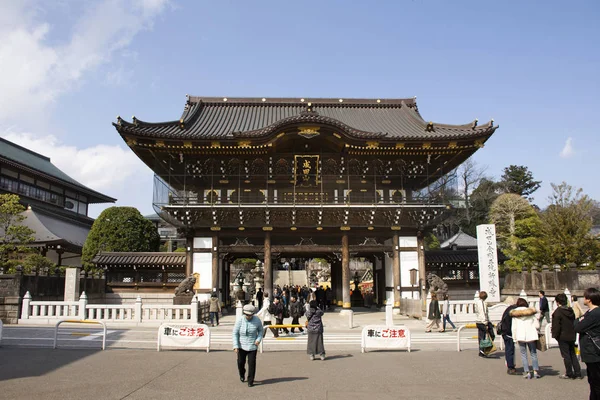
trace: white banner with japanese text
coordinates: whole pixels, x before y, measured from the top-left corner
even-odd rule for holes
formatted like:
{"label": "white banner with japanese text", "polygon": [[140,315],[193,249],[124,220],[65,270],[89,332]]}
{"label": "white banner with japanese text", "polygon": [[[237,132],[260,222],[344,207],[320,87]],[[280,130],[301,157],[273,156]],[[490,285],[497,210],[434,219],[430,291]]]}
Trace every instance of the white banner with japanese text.
{"label": "white banner with japanese text", "polygon": [[409,329],[405,326],[368,325],[363,328],[361,338],[361,351],[364,353],[368,348],[373,349],[407,349],[410,353],[411,345],[411,334]]}
{"label": "white banner with japanese text", "polygon": [[205,348],[208,353],[210,349],[210,330],[208,326],[204,324],[191,324],[163,323],[158,330],[157,352],[158,351],[165,347],[176,348],[194,348],[192,349]]}
{"label": "white banner with japanese text", "polygon": [[478,262],[479,264],[479,271],[480,291],[486,291],[488,295],[487,302],[500,302],[500,294],[497,251],[495,224],[477,225]]}

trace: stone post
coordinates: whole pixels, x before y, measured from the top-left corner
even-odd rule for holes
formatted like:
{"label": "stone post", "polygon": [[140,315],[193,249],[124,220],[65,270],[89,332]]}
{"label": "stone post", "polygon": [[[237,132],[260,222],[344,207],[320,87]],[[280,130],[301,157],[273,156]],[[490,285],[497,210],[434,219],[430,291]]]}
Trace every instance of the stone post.
{"label": "stone post", "polygon": [[212,289],[217,295],[219,298],[219,268],[218,245],[218,236],[214,235],[212,239],[212,246],[211,250],[212,260]]}
{"label": "stone post", "polygon": [[23,299],[22,306],[21,315],[21,319],[29,319],[30,315],[30,303],[32,299],[32,297],[29,291],[27,291]]}
{"label": "stone post", "polygon": [[79,301],[78,296],[80,288],[80,268],[66,268],[65,275],[65,280],[64,301],[68,302]]}
{"label": "stone post", "polygon": [[199,307],[198,300],[196,295],[194,295],[191,302],[191,309],[190,322],[192,323],[196,323],[200,320],[198,310],[199,312]]}
{"label": "stone post", "polygon": [[79,301],[78,317],[81,321],[86,319],[87,296],[84,291],[83,293],[82,291]]}
{"label": "stone post", "polygon": [[142,322],[142,300],[140,295],[138,295],[135,302],[134,311],[134,321],[140,323],[138,322]]}
{"label": "stone post", "polygon": [[568,288],[565,288],[564,291],[565,296],[566,294],[567,300],[567,304],[570,308],[571,306],[571,294]]}

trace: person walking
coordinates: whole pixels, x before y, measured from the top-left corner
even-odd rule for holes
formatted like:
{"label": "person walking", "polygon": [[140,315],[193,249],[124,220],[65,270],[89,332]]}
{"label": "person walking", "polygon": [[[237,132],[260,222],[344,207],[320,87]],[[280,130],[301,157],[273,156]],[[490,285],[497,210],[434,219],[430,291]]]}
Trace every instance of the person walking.
{"label": "person walking", "polygon": [[582,360],[586,363],[587,369],[588,382],[590,386],[590,400],[600,400],[600,302],[600,292],[594,288],[589,288],[584,291],[584,303],[589,309],[574,326],[575,332],[579,333],[579,344]]}
{"label": "person walking", "polygon": [[507,374],[512,375],[516,375],[517,373],[515,363],[515,346],[512,334],[512,318],[510,315],[511,311],[517,308],[515,304],[515,300],[511,295],[505,299],[504,303],[508,305],[503,314],[500,322],[497,328],[497,333],[502,336],[505,347],[505,358],[507,369]]}
{"label": "person walking", "polygon": [[264,296],[262,289],[263,288],[259,288],[256,293],[255,297],[257,302],[257,306],[258,310],[261,310],[262,308]]}
{"label": "person walking", "polygon": [[[532,308],[528,308],[529,304],[525,299],[519,298],[516,303],[517,307],[510,312],[512,319],[512,332],[513,340],[519,345],[524,371],[524,379],[540,378],[538,359],[537,355],[536,342],[539,338],[538,331],[540,325],[539,320],[535,317],[536,310]],[[533,375],[530,374],[527,350],[530,352],[532,361]]]}
{"label": "person walking", "polygon": [[[299,318],[301,318],[304,313],[303,312],[303,308],[301,304],[297,299],[297,297],[293,296],[291,297],[290,310],[290,314],[292,318],[292,324],[294,325],[298,325],[299,323]],[[295,328],[291,327],[291,334],[295,333]],[[305,332],[304,331],[301,327],[299,328],[298,328],[300,333],[301,333]]]}
{"label": "person walking", "polygon": [[431,293],[431,301],[429,306],[428,315],[429,322],[426,326],[425,331],[427,333],[431,332],[434,324],[436,329],[441,332],[440,327],[441,316],[439,304],[436,293]]}
{"label": "person walking", "polygon": [[248,364],[248,371],[247,380],[249,388],[254,386],[257,350],[260,343],[263,337],[263,328],[259,318],[254,315],[256,310],[253,305],[249,304],[243,307],[243,313],[244,317],[237,320],[234,326],[232,335],[234,352],[237,354],[237,363],[239,375],[241,382],[245,382],[246,376],[246,360]]}
{"label": "person walking", "polygon": [[575,351],[575,347],[576,333],[574,329],[575,315],[572,308],[568,307],[566,294],[561,293],[556,296],[555,299],[559,306],[554,312],[552,316],[551,331],[553,338],[557,340],[566,371],[565,375],[560,375],[559,378],[564,379],[581,379],[581,369]]}
{"label": "person walking", "polygon": [[493,330],[493,326],[489,320],[488,308],[485,301],[487,298],[487,292],[481,291],[479,294],[479,299],[475,302],[476,314],[476,325],[478,329],[478,342],[480,343],[479,354],[480,357],[487,357],[488,354],[481,347],[481,343],[488,334],[493,344],[494,339],[495,341],[495,335]]}
{"label": "person walking", "polygon": [[216,321],[217,327],[219,324],[219,314],[221,311],[221,305],[216,293],[214,292],[213,292],[209,300],[209,311],[211,326],[215,327],[214,321],[216,317]]}
{"label": "person walking", "polygon": [[[272,304],[271,304],[269,308],[269,312],[274,316],[277,325],[283,325],[284,321],[284,306],[279,297],[275,297]],[[282,328],[282,329],[286,334],[290,334],[287,328]]]}
{"label": "person walking", "polygon": [[323,338],[323,331],[324,333],[322,318],[324,312],[318,307],[318,303],[315,299],[309,302],[309,309],[306,313],[307,323],[306,327],[308,335],[307,344],[307,353],[311,361],[314,360],[316,355],[319,355],[321,360],[325,360],[325,352]]}
{"label": "person walking", "polygon": [[449,295],[445,293],[444,298],[444,304],[443,308],[444,312],[443,317],[443,328],[441,332],[445,332],[446,330],[446,322],[448,322],[452,327],[454,331],[456,331],[456,327],[452,321],[451,321],[450,317],[451,307],[450,309]]}
{"label": "person walking", "polygon": [[[273,317],[269,310],[271,303],[268,293],[264,291],[264,297],[263,306],[257,314],[258,316],[262,318],[263,322],[263,326],[268,326],[272,324]],[[276,339],[279,335],[278,332],[275,328],[270,328],[270,329]],[[266,330],[263,330],[263,339],[266,334]]]}
{"label": "person walking", "polygon": [[547,322],[549,325],[550,321],[549,304],[547,299],[545,296],[545,292],[541,289],[539,292],[540,301],[539,302],[539,307],[540,315],[539,319],[540,327],[541,328],[543,321],[545,317]]}

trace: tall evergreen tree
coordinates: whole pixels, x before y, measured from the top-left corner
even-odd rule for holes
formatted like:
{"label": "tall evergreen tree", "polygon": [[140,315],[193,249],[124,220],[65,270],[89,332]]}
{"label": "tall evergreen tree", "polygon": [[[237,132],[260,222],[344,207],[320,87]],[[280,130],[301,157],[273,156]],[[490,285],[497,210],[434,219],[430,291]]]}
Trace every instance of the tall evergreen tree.
{"label": "tall evergreen tree", "polygon": [[535,181],[531,172],[526,166],[509,165],[511,166],[504,168],[504,172],[501,178],[501,185],[506,193],[514,193],[529,199],[531,198],[531,194],[535,192],[541,186],[541,181]]}

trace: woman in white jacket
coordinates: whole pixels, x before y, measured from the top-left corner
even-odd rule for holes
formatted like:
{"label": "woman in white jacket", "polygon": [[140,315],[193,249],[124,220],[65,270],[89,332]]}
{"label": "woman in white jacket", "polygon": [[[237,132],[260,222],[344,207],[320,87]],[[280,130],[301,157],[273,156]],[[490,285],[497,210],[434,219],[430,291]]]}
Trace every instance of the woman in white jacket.
{"label": "woman in white jacket", "polygon": [[[267,326],[272,324],[273,317],[269,310],[271,303],[269,296],[267,292],[265,292],[264,295],[263,307],[258,311],[257,316],[263,320],[263,326]],[[279,335],[277,330],[271,327],[270,329],[276,339]],[[264,329],[263,334],[263,339],[266,335],[267,329]]]}
{"label": "woman in white jacket", "polygon": [[[538,331],[540,325],[538,320],[535,315],[537,310],[528,307],[528,302],[522,298],[518,298],[516,305],[518,307],[509,313],[512,318],[512,336],[514,341],[519,345],[524,371],[524,379],[540,378],[538,360],[536,346],[536,342],[539,338]],[[530,374],[528,357],[527,353],[527,349],[529,349],[532,361],[533,375]]]}

